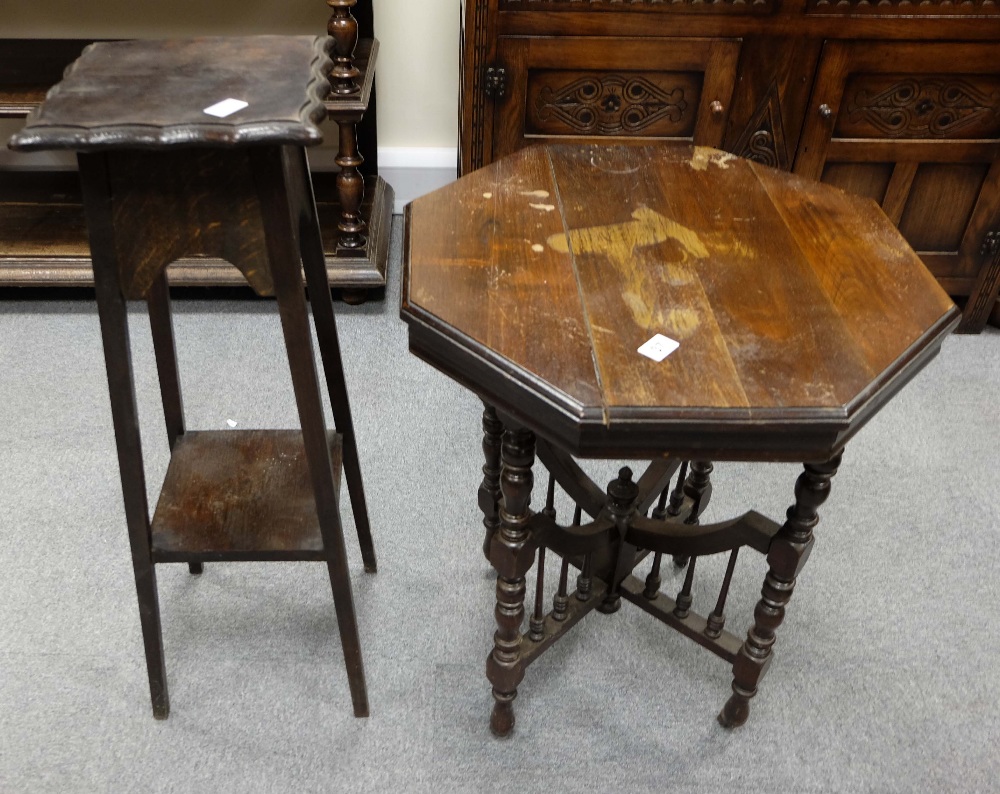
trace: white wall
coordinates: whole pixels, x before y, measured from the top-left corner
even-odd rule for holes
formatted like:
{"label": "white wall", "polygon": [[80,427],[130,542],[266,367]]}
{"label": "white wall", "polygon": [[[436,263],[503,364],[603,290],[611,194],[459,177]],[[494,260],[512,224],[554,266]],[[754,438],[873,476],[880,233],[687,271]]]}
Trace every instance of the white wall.
{"label": "white wall", "polygon": [[[456,151],[460,0],[374,0],[376,34],[381,43],[377,75],[379,146],[384,165],[380,169],[405,200],[413,196],[405,184],[407,169],[434,170],[437,176],[422,175],[421,183],[433,186],[453,172]],[[323,0],[38,0],[0,0],[0,38],[128,38],[197,35],[247,35],[259,33],[323,33],[330,11]],[[5,123],[0,129],[3,140],[20,125]],[[10,156],[3,156],[0,164],[11,164]]]}

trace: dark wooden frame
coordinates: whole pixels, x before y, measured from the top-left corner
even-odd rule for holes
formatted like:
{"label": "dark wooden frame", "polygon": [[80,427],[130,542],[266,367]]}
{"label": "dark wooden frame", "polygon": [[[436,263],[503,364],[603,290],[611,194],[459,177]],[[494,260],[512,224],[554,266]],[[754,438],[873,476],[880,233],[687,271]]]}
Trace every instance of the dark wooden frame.
{"label": "dark wooden frame", "polygon": [[[931,50],[939,73],[955,71],[957,63],[977,61],[965,70],[980,76],[1000,76],[1000,58],[982,56],[1000,47],[1000,12],[995,4],[977,1],[957,4],[938,0],[917,4],[816,0],[699,3],[693,2],[574,3],[557,0],[469,0],[463,25],[460,103],[460,173],[469,173],[529,141],[523,105],[529,68],[548,69],[542,54],[526,59],[523,51],[573,46],[579,71],[600,77],[649,68],[643,58],[627,56],[645,47],[669,52],[695,40],[740,41],[739,65],[730,76],[736,91],[703,94],[703,105],[713,104],[725,123],[724,149],[781,169],[815,172],[807,147],[833,128],[825,115],[836,111],[828,96],[839,90],[822,79],[829,67],[839,64],[837,47],[849,47],[858,53],[887,44],[895,48],[894,57],[882,59],[884,66],[906,76],[909,64],[924,61],[915,71],[936,72],[928,65]],[[942,285],[952,296],[968,296],[960,332],[979,332],[1000,304],[1000,246],[989,245],[990,235],[1000,232],[1000,205],[994,172],[987,176],[959,245],[944,256],[936,246],[919,249]],[[946,140],[925,142],[924,149],[908,148],[925,163],[996,163],[1000,147],[995,136],[983,141]],[[891,218],[907,200],[909,188],[901,178],[915,169],[899,146],[909,144],[887,135],[879,150],[886,161],[902,165],[893,189],[878,199]],[[617,43],[622,53],[612,63],[603,54]],[[930,209],[924,223],[937,223]],[[992,108],[998,107],[1000,95],[993,93]],[[705,69],[704,80],[720,79]],[[953,187],[938,185],[943,196]]]}
{"label": "dark wooden frame", "polygon": [[[251,160],[265,227],[271,276],[279,306],[322,539],[321,551],[306,543],[303,548],[271,553],[272,537],[259,535],[260,548],[208,546],[195,536],[188,548],[167,543],[168,550],[157,549],[157,519],[150,523],[130,354],[126,300],[132,296],[120,278],[135,265],[119,260],[114,209],[130,203],[131,195],[111,195],[109,169],[128,170],[133,167],[131,153],[80,153],[79,160],[95,267],[95,284],[102,329],[125,506],[142,623],[154,717],[166,719],[169,709],[154,565],[158,562],[189,562],[198,574],[204,561],[287,560],[324,559],[328,567],[356,716],[368,716],[368,707],[362,659],[339,510],[332,460],[339,466],[341,450],[366,570],[377,570],[330,294],[325,282],[325,267],[304,153],[299,147],[255,147]],[[160,270],[147,294],[169,442],[173,451],[186,436],[165,272]],[[308,282],[316,330],[338,433],[333,442],[334,459],[325,423],[299,269],[300,254]],[[290,494],[274,493],[271,498],[288,500]],[[259,442],[263,445],[274,437],[265,434]]]}
{"label": "dark wooden frame", "polygon": [[[368,715],[367,692],[340,514],[339,481],[343,465],[366,571],[375,572],[376,561],[319,225],[305,148],[322,140],[320,128],[331,78],[348,94],[360,93],[341,42],[328,37],[275,37],[97,43],[85,51],[10,145],[21,151],[69,150],[77,153],[132,556],[154,716],[166,719],[169,707],[154,565],[185,561],[199,575],[206,561],[317,560],[327,562],[355,715]],[[226,258],[258,294],[277,298],[301,430],[188,431],[185,426],[167,275],[169,264],[186,255]],[[147,301],[169,446],[171,455],[155,513],[150,520],[130,348],[126,301]],[[257,63],[266,54],[271,80],[253,74],[239,85],[247,113],[215,120],[198,109],[233,87],[232,62]],[[327,431],[302,276],[303,269],[337,433]],[[188,67],[184,91],[199,104],[176,103],[160,71]],[[361,181],[356,171],[345,167],[342,178]],[[122,98],[124,83],[140,98]]]}

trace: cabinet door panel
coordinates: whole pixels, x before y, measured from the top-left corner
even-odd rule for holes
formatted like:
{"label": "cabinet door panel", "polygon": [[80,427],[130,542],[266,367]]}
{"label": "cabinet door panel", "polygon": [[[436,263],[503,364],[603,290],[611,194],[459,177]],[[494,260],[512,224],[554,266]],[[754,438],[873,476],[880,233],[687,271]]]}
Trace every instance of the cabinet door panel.
{"label": "cabinet door panel", "polygon": [[[996,291],[995,278],[983,278],[983,272],[994,265],[984,243],[989,232],[1000,229],[1000,168],[995,164],[1000,154],[1000,44],[828,42],[824,47],[794,169],[798,173],[876,199],[951,295],[970,295],[964,326],[969,331],[984,323]],[[979,295],[980,289],[992,290],[993,297]]]}
{"label": "cabinet door panel", "polygon": [[829,162],[824,167],[821,182],[834,185],[844,190],[873,200],[882,205],[893,174],[893,163],[851,163]]}
{"label": "cabinet door panel", "polygon": [[953,164],[923,163],[918,166],[898,225],[904,235],[916,249],[927,251],[959,251],[989,169],[986,163]]}
{"label": "cabinet door panel", "polygon": [[721,145],[733,91],[740,44],[736,39],[661,39],[547,38],[505,37],[498,42],[498,63],[508,76],[503,97],[497,100],[492,156],[494,160],[532,143],[572,138],[576,140],[639,139],[676,140],[711,146]]}

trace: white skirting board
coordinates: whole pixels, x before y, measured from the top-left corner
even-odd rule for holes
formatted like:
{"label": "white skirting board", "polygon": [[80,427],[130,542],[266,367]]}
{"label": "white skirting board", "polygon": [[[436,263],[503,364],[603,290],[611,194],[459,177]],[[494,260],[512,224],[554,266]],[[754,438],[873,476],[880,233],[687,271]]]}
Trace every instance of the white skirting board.
{"label": "white skirting board", "polygon": [[[407,203],[457,179],[458,148],[436,147],[380,147],[378,152],[379,174],[395,191],[394,214],[401,214]],[[335,170],[335,151],[324,148],[309,152],[310,166],[316,170]]]}
{"label": "white skirting board", "polygon": [[[405,205],[410,201],[454,181],[457,176],[457,148],[423,147],[386,147],[379,149],[379,173],[395,191],[394,214],[401,214]],[[75,156],[69,152],[41,152],[28,155],[11,152],[0,149],[0,169],[22,170],[45,169],[75,169]],[[316,170],[336,170],[334,149],[324,147],[309,150],[310,166]]]}
{"label": "white skirting board", "polygon": [[47,151],[27,153],[15,152],[6,148],[4,139],[0,136],[0,171],[8,170],[12,171],[29,170],[76,170],[76,154],[69,151]]}

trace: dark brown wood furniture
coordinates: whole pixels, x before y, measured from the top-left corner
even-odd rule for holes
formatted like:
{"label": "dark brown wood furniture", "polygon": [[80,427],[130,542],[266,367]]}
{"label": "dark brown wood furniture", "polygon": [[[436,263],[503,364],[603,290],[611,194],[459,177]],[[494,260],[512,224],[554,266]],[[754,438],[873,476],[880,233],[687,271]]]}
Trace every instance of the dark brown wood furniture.
{"label": "dark brown wood furniture", "polygon": [[[21,150],[64,149],[78,152],[115,431],[154,715],[166,719],[169,709],[154,564],[186,561],[197,574],[205,561],[325,560],[329,571],[355,715],[368,715],[366,687],[339,510],[340,468],[344,467],[366,570],[375,572],[376,564],[315,206],[304,147],[323,140],[316,122],[325,115],[330,38],[268,36],[95,44],[87,49],[10,145]],[[187,431],[184,421],[166,275],[168,264],[191,254],[229,260],[258,294],[277,297],[302,430]],[[150,523],[131,361],[126,306],[127,299],[147,300],[171,456],[155,513]],[[312,347],[300,262],[304,267],[337,432],[327,432]],[[218,102],[236,99],[247,105],[219,119],[204,112]]]}
{"label": "dark brown wood furniture", "polygon": [[[812,547],[814,525],[847,441],[936,354],[960,313],[875,203],[711,148],[681,146],[546,145],[522,150],[412,203],[406,217],[402,318],[408,322],[410,350],[484,399],[484,477],[478,498],[487,532],[484,550],[497,572],[495,645],[486,667],[495,702],[490,726],[501,736],[513,727],[512,703],[527,666],[592,609],[613,613],[624,597],[733,664],[733,693],[719,717],[726,727],[745,722],[795,583]],[[711,493],[712,460],[806,462],[783,525],[751,511],[731,521],[698,525]],[[745,545],[767,556],[769,571],[745,641],[724,630],[725,606],[737,553]],[[693,611],[691,592],[696,561],[705,554],[731,554],[718,602],[704,618]],[[572,457],[653,460],[636,481],[627,467],[603,490],[584,474]],[[675,600],[659,592],[660,559],[665,553],[688,565],[685,583]],[[551,473],[544,507],[529,508],[535,454]],[[577,502],[577,515],[566,525],[557,524],[552,504],[555,482]],[[680,343],[662,362],[639,355],[638,349],[659,333]],[[562,557],[552,609],[546,611],[545,551]],[[522,635],[527,573],[538,560],[528,635]],[[655,557],[644,581],[631,572],[649,552]],[[569,565],[582,569],[575,593],[568,592]]]}
{"label": "dark brown wood furniture", "polygon": [[572,139],[671,139],[716,147],[876,199],[950,295],[966,299],[961,331],[977,332],[985,325],[1000,288],[1000,6],[991,0],[881,0],[672,0],[468,0],[464,17],[460,128],[462,173],[467,173],[531,143]]}
{"label": "dark brown wood furniture", "polygon": [[[350,302],[362,302],[370,292],[385,286],[394,191],[377,173],[377,139],[375,127],[374,75],[379,43],[374,39],[371,0],[327,0],[332,12],[329,29],[343,48],[339,69],[353,74],[354,91],[334,90],[326,99],[329,117],[340,127],[341,141],[337,164],[346,163],[347,180],[330,173],[315,173],[314,184],[330,284]],[[89,285],[93,280],[78,177],[72,172],[35,170],[0,173],[0,286]],[[0,118],[21,118],[39,105],[48,90],[89,41],[67,40],[0,39]],[[242,277],[224,262],[214,257],[187,257],[171,268],[169,279],[172,286],[243,285]]]}

